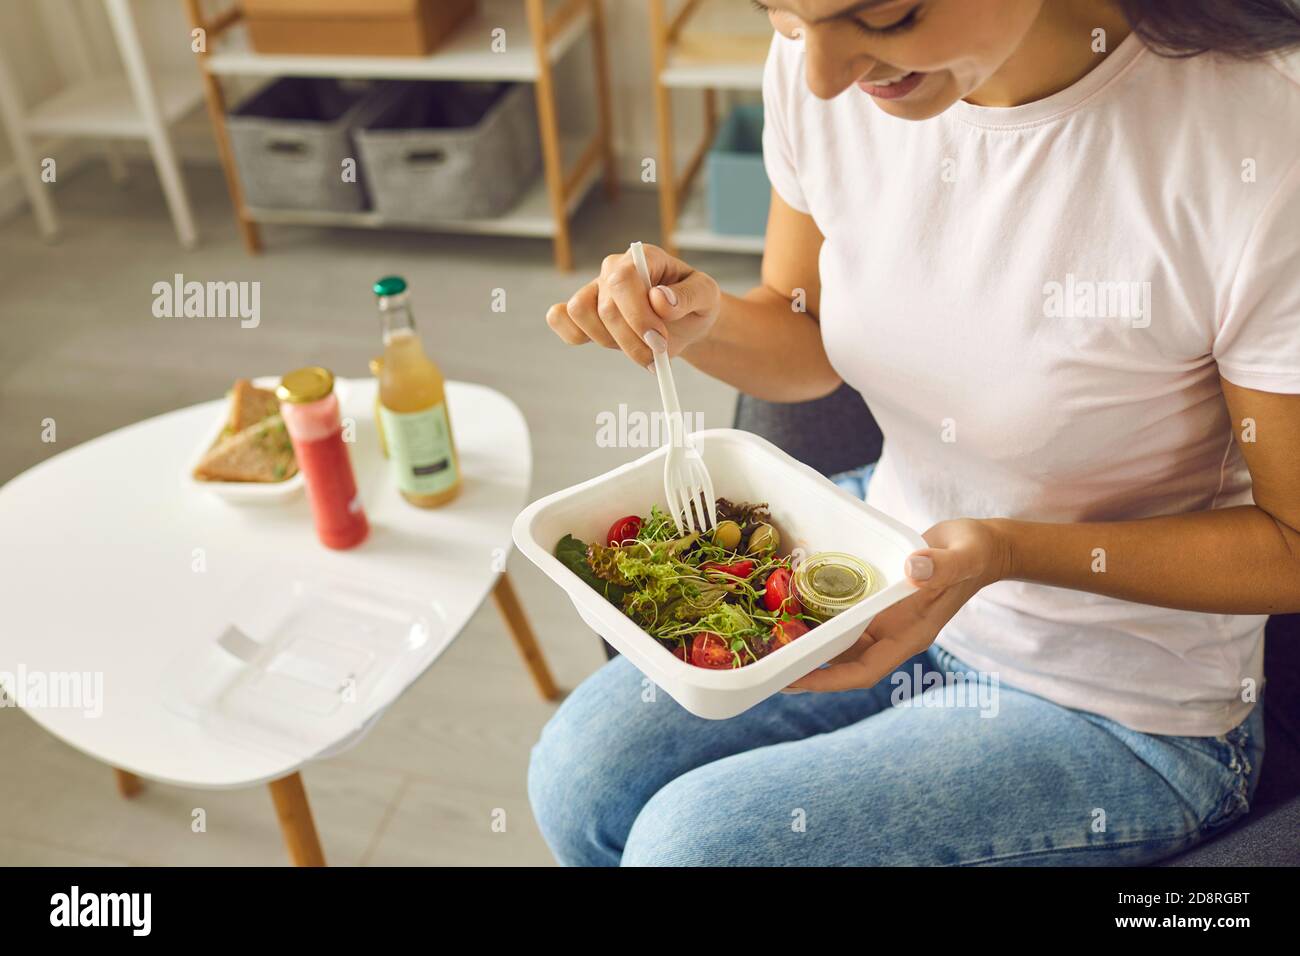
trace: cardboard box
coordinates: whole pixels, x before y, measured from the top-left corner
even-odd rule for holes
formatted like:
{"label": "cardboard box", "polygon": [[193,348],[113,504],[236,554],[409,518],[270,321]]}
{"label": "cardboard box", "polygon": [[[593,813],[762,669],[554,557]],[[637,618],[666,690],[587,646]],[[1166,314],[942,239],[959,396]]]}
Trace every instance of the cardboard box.
{"label": "cardboard box", "polygon": [[363,56],[423,56],[432,53],[451,33],[474,13],[477,0],[242,0],[251,47],[257,52],[268,54]]}
{"label": "cardboard box", "polygon": [[755,14],[750,0],[701,0],[687,21],[675,44],[675,54],[678,61],[685,62],[763,65],[772,43],[773,29],[767,17]]}

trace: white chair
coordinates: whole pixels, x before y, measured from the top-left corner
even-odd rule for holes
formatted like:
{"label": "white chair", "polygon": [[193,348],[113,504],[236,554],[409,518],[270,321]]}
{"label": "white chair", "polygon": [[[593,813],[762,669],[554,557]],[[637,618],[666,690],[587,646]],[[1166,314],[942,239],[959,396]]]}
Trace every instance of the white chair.
{"label": "white chair", "polygon": [[121,139],[143,139],[148,143],[180,242],[187,249],[197,245],[197,230],[168,127],[198,107],[203,98],[201,83],[194,70],[153,75],[146,61],[130,0],[102,0],[126,73],[98,73],[82,17],[68,0],[40,0],[29,5],[40,13],[46,35],[67,49],[77,75],[64,75],[65,88],[37,105],[25,107],[0,37],[0,121],[8,135],[21,181],[31,203],[40,233],[49,241],[58,237],[59,226],[47,183],[42,180],[42,161],[36,146],[36,139],[92,138],[102,140],[113,177],[119,182],[125,179],[125,168],[114,144]]}

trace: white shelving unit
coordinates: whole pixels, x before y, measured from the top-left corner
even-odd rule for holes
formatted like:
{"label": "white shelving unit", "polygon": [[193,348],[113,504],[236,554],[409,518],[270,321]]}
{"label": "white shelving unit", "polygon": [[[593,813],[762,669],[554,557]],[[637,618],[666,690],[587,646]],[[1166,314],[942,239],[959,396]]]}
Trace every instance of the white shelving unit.
{"label": "white shelving unit", "polygon": [[[25,120],[26,129],[31,134],[41,136],[89,136],[111,138],[147,138],[151,126],[137,103],[129,81],[124,77],[105,77],[75,83],[34,107]],[[202,104],[203,94],[200,82],[193,72],[159,72],[153,78],[162,120],[166,126],[171,126],[190,114]]]}
{"label": "white shelving unit", "polygon": [[[572,270],[570,218],[604,172],[607,196],[616,195],[616,181],[610,129],[610,98],[602,0],[480,0],[479,11],[431,55],[420,57],[269,55],[251,50],[237,6],[216,20],[204,20],[197,0],[187,0],[195,27],[208,30],[209,50],[201,59],[209,107],[246,246],[253,254],[261,249],[259,224],[288,224],[407,229],[474,234],[544,237],[553,240],[558,268]],[[397,80],[459,80],[527,82],[536,85],[544,170],[511,211],[493,219],[440,221],[417,224],[387,222],[376,212],[342,213],[248,207],[244,204],[225,132],[225,102],[219,79],[232,76],[266,77],[303,76]],[[553,70],[584,36],[590,36],[595,60],[598,118],[596,133],[584,142],[560,135]],[[494,52],[493,39],[504,29],[505,50]]]}
{"label": "white shelving unit", "polygon": [[[649,0],[655,100],[660,151],[659,191],[663,244],[672,254],[684,249],[753,254],[763,252],[764,236],[733,236],[715,232],[710,226],[707,205],[707,184],[699,174],[717,131],[717,91],[761,92],[764,54],[771,34],[757,14],[739,0],[683,0],[670,15],[668,0]],[[705,135],[681,172],[677,171],[672,93],[685,90],[704,91]]]}
{"label": "white shelving unit", "polygon": [[95,74],[90,48],[76,12],[62,0],[42,0],[40,7],[48,34],[69,47],[81,75],[69,78],[68,86],[29,109],[19,101],[17,86],[0,48],[0,119],[7,130],[24,186],[42,236],[53,240],[60,230],[47,183],[43,181],[34,141],[39,138],[87,137],[105,140],[105,150],[114,178],[122,181],[127,173],[113,146],[115,140],[140,139],[148,143],[181,244],[188,249],[197,244],[197,231],[175,151],[169,137],[169,128],[199,107],[203,100],[203,86],[193,73],[152,72],[147,64],[129,0],[105,0],[105,8],[126,74]]}

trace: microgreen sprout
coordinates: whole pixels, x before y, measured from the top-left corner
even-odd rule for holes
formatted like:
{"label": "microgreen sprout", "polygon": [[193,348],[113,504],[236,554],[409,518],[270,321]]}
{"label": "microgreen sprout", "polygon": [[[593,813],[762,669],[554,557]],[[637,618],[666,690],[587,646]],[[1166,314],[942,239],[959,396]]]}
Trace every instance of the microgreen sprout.
{"label": "microgreen sprout", "polygon": [[[741,667],[756,661],[790,639],[773,643],[784,621],[801,620],[813,628],[819,622],[804,614],[766,608],[763,597],[769,574],[788,563],[770,550],[754,554],[719,544],[711,533],[679,535],[670,515],[654,505],[633,538],[612,545],[594,544],[587,546],[585,567],[576,570],[641,627],[669,648],[684,648],[686,659],[697,665],[701,636],[705,647],[731,656],[730,667]],[[770,520],[765,505],[732,504],[724,499],[719,501],[719,517],[749,526]],[[568,561],[581,565],[580,542],[566,537]],[[713,657],[707,666],[726,666],[726,657]]]}

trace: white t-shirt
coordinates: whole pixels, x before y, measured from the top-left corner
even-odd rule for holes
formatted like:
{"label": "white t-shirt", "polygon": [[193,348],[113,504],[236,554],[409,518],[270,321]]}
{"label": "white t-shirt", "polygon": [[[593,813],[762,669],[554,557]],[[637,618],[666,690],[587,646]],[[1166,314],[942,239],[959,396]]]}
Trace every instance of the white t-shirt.
{"label": "white t-shirt", "polygon": [[[774,188],[789,205],[812,216],[826,240],[820,256],[822,334],[830,360],[843,379],[864,395],[886,438],[868,502],[921,531],[946,518],[999,516],[1046,522],[1101,522],[1207,510],[1252,502],[1250,478],[1232,434],[1218,376],[1246,388],[1300,394],[1300,90],[1288,59],[1249,64],[1208,56],[1176,61],[1157,56],[1132,35],[1077,84],[1043,100],[1012,108],[983,108],[961,102],[928,122],[907,121],[885,114],[856,86],[826,102],[806,89],[802,43],[776,35],[765,72],[765,161]],[[1220,736],[1245,719],[1244,681],[1262,689],[1263,616],[1217,615],[1171,610],[1030,583],[1002,582],[983,590],[946,626],[937,643],[976,668],[1065,706],[1102,714],[1145,733]],[[1102,558],[1090,550],[1074,557],[1089,568]]]}

